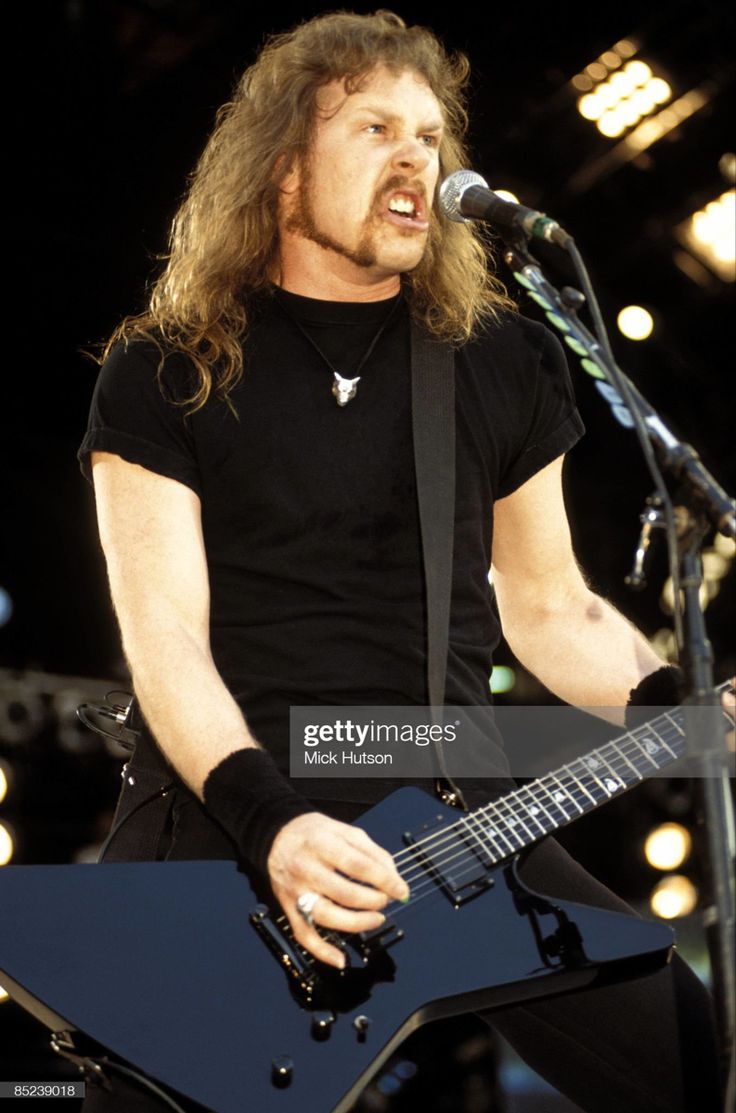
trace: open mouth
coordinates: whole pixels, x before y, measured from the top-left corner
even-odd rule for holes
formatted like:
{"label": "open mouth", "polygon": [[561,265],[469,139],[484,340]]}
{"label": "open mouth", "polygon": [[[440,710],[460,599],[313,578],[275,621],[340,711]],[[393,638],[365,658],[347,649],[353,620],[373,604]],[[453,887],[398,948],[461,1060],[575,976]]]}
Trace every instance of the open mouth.
{"label": "open mouth", "polygon": [[421,199],[417,194],[408,192],[398,192],[391,195],[387,205],[387,214],[392,223],[404,224],[418,230],[425,230],[428,226]]}

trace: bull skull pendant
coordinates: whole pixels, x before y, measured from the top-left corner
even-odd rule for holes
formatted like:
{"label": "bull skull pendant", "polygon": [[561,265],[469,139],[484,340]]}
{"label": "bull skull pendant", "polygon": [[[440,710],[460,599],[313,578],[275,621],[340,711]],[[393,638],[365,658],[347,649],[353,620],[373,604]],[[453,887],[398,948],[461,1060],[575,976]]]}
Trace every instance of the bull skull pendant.
{"label": "bull skull pendant", "polygon": [[353,379],[344,378],[337,373],[333,371],[334,379],[332,387],[332,392],[339,406],[344,406],[356,396],[357,390],[357,385],[360,380],[360,376]]}

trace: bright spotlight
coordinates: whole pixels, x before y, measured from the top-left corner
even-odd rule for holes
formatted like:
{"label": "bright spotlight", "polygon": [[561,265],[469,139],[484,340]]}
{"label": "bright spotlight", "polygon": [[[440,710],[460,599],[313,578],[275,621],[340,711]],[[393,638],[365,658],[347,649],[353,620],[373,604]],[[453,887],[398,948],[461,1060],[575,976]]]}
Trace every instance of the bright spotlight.
{"label": "bright spotlight", "polygon": [[652,830],[646,838],[644,849],[646,860],[654,868],[665,871],[669,871],[679,868],[688,857],[692,847],[691,833],[679,823],[667,822]]}
{"label": "bright spotlight", "polygon": [[14,850],[14,841],[11,832],[4,824],[0,823],[0,867],[9,863],[13,856]]}
{"label": "bright spotlight", "polygon": [[627,63],[624,67],[624,72],[632,77],[636,86],[643,86],[651,79],[652,75],[651,69],[647,64],[640,60],[634,60]]}
{"label": "bright spotlight", "polygon": [[637,341],[647,339],[652,333],[654,323],[651,315],[644,307],[632,305],[624,308],[618,313],[617,322],[620,332],[629,339]]}
{"label": "bright spotlight", "polygon": [[663,879],[654,889],[650,898],[650,906],[652,911],[662,919],[673,919],[683,917],[691,913],[696,908],[698,896],[697,890],[691,881],[683,875],[673,874]]}
{"label": "bright spotlight", "polygon": [[608,138],[615,138],[621,135],[627,127],[619,110],[613,109],[605,112],[597,122],[596,126],[601,133]]}
{"label": "bright spotlight", "polygon": [[736,190],[730,189],[695,213],[677,229],[679,238],[694,255],[711,268],[723,281],[733,282],[736,275],[734,264],[736,260]]}

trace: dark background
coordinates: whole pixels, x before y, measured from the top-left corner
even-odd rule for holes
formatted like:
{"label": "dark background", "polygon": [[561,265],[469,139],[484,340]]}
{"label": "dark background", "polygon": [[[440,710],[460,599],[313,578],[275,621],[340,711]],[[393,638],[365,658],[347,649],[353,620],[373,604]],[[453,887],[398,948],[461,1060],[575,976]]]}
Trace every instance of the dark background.
{"label": "dark background", "polygon": [[[16,834],[16,862],[68,861],[83,846],[101,841],[117,791],[120,753],[81,733],[59,742],[61,718],[74,735],[72,704],[104,691],[103,679],[125,676],[96,533],[92,495],[78,470],[75,453],[83,434],[97,366],[83,354],[103,340],[122,316],[144,306],[146,284],[166,247],[168,227],[219,106],[267,36],[327,7],[194,1],[98,2],[71,1],[26,6],[9,30],[6,69],[10,72],[6,228],[8,252],[2,450],[0,584],[13,600],[13,615],[0,630],[0,729],[0,754],[16,772],[15,791],[0,808]],[[473,66],[471,103],[473,164],[495,188],[512,188],[524,203],[551,213],[574,235],[590,269],[620,362],[672,427],[693,443],[725,488],[736,489],[736,458],[733,451],[734,384],[729,303],[733,289],[699,266],[686,273],[675,263],[675,226],[730,185],[718,163],[732,145],[733,5],[707,2],[546,7],[534,11],[514,5],[431,11],[424,5],[396,4],[405,20],[430,24],[448,46],[468,52]],[[649,634],[672,624],[658,602],[666,571],[662,553],[652,562],[650,587],[638,596],[626,589],[644,499],[652,489],[632,435],[615,424],[590,380],[574,365],[573,375],[588,435],[572,454],[566,482],[577,553],[593,584]],[[638,159],[577,188],[571,179],[581,169],[591,170],[613,144],[577,113],[570,78],[624,36],[638,40],[641,57],[669,81],[675,96],[711,81],[711,102]],[[610,819],[592,818],[580,853],[626,896],[643,898],[653,880],[637,851],[610,853],[611,840],[677,813],[673,793],[612,806]],[[736,666],[733,632],[735,580],[732,567],[706,612],[720,680]],[[632,344],[616,332],[615,313],[630,302],[649,307],[657,326],[650,341]],[[572,277],[545,246],[537,254],[558,286]],[[539,686],[521,677],[516,692],[521,700],[544,698]],[[39,708],[36,725],[17,730],[35,697]]]}

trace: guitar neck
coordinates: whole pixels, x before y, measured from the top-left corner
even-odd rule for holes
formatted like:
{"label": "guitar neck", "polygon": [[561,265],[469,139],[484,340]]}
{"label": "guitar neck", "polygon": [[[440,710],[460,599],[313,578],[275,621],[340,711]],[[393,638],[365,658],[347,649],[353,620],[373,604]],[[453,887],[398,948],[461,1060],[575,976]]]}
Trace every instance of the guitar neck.
{"label": "guitar neck", "polygon": [[[686,753],[684,708],[676,707],[662,713],[654,719],[512,792],[475,810],[456,823],[457,833],[466,841],[470,838],[494,864],[517,853],[551,833],[604,804],[684,757]],[[720,693],[730,685],[727,681],[716,690]]]}

